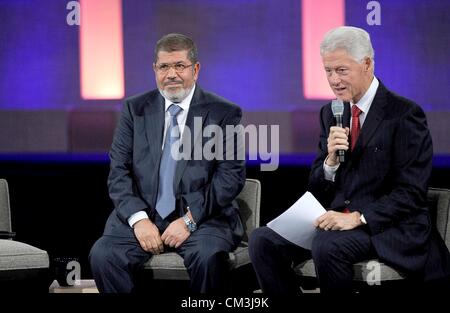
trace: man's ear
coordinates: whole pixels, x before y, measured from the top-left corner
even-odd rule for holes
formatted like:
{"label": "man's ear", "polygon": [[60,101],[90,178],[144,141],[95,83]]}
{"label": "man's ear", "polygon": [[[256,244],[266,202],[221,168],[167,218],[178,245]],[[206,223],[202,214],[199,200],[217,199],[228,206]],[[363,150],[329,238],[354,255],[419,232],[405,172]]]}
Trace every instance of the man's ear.
{"label": "man's ear", "polygon": [[373,64],[372,59],[369,57],[365,57],[364,60],[365,71],[369,71],[372,68]]}
{"label": "man's ear", "polygon": [[197,62],[194,66],[194,72],[195,80],[199,79],[198,78],[198,77],[200,70],[201,66],[199,62]]}

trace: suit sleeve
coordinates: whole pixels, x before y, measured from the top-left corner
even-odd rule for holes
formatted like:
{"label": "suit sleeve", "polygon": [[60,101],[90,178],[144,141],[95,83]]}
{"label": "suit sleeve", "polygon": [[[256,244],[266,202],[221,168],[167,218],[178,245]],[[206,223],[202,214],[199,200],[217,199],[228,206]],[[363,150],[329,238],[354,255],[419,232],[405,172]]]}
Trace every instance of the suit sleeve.
{"label": "suit sleeve", "polygon": [[222,210],[230,206],[231,202],[235,199],[245,184],[245,158],[242,157],[243,142],[241,141],[240,134],[235,132],[226,132],[227,125],[239,128],[242,115],[241,108],[234,107],[224,118],[221,124],[223,135],[223,145],[222,157],[215,160],[214,172],[211,181],[202,188],[194,192],[189,193],[182,196],[184,200],[189,206],[195,222],[200,224],[207,219],[212,216],[220,214]]}
{"label": "suit sleeve", "polygon": [[[320,128],[321,126],[317,157],[313,163],[310,174],[309,181],[308,189],[319,201],[324,206],[328,208],[330,204],[335,192],[335,183],[331,181],[325,179],[325,175],[323,167],[324,162],[328,154],[327,142],[329,131],[330,126],[325,116],[325,105],[320,112]],[[340,169],[338,169],[336,174],[337,175]]]}
{"label": "suit sleeve", "polygon": [[110,172],[108,178],[109,195],[118,213],[119,218],[125,223],[127,223],[127,219],[133,214],[139,211],[144,210],[147,206],[139,195],[137,188],[133,180],[132,164],[133,150],[133,120],[130,105],[127,101],[123,108],[119,122],[114,135],[113,141],[109,155],[110,157]]}
{"label": "suit sleeve", "polygon": [[420,209],[426,206],[426,200],[427,186],[432,167],[432,140],[427,126],[425,114],[419,106],[414,105],[401,119],[398,127],[394,136],[392,151],[393,155],[391,180],[392,182],[392,191],[366,206],[360,209],[366,220],[373,234],[380,233],[386,228],[406,219]]}

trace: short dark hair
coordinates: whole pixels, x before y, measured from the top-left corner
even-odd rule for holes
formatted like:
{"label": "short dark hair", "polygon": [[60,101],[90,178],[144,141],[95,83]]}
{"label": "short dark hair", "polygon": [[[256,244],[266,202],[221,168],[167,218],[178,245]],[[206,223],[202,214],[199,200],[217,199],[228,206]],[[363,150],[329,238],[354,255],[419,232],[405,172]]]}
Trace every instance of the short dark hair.
{"label": "short dark hair", "polygon": [[193,40],[187,36],[177,33],[171,33],[166,35],[159,39],[156,45],[154,52],[154,62],[156,63],[159,51],[164,51],[169,52],[187,50],[188,52],[187,56],[189,60],[194,64],[198,62],[198,53],[197,48]]}

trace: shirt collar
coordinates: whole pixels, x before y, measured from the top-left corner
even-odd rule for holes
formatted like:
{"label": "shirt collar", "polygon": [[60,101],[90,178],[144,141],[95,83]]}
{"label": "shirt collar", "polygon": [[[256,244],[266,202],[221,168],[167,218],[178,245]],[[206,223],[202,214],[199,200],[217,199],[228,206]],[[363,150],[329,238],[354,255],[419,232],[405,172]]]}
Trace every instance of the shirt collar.
{"label": "shirt collar", "polygon": [[[379,83],[378,79],[374,76],[372,81],[368,89],[364,95],[356,104],[358,107],[362,112],[367,114],[369,110],[376,93]],[[355,103],[351,102],[351,106],[355,105],[353,104]]]}
{"label": "shirt collar", "polygon": [[[180,102],[176,104],[182,108],[184,112],[187,112],[190,106],[191,101],[193,97],[194,92],[196,87],[195,83],[193,87],[186,98]],[[170,105],[174,103],[165,97],[164,96],[165,102],[165,112],[167,111]]]}

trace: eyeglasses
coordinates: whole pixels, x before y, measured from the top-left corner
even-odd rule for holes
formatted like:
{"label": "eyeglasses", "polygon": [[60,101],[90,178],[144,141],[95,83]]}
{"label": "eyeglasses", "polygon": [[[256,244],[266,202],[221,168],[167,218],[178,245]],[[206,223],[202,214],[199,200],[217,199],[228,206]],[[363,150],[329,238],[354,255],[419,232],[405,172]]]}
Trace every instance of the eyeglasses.
{"label": "eyeglasses", "polygon": [[156,65],[155,67],[157,71],[163,73],[167,73],[169,70],[172,66],[177,73],[181,73],[187,68],[194,65],[193,63],[186,65],[182,63],[168,64],[162,63],[164,64]]}

